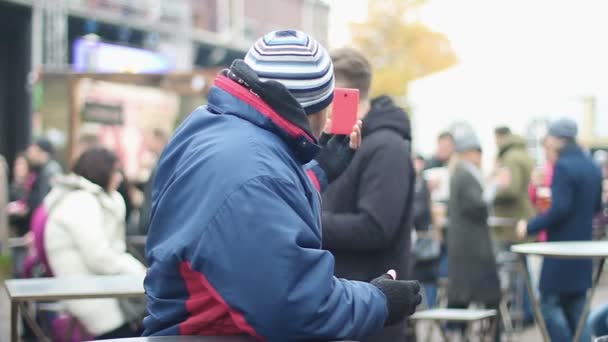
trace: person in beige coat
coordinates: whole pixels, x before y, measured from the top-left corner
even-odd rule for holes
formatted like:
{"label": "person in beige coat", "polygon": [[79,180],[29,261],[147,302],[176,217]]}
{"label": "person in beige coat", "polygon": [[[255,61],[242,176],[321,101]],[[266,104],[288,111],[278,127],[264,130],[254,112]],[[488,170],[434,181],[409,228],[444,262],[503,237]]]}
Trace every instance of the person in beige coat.
{"label": "person in beige coat", "polygon": [[[61,277],[88,275],[108,275],[131,274],[144,276],[145,267],[126,251],[124,214],[126,205],[116,190],[121,180],[116,156],[111,152],[102,148],[92,148],[82,154],[75,164],[72,174],[60,178],[51,192],[45,199],[44,203],[49,212],[44,235],[45,249],[54,276]],[[87,331],[98,339],[137,336],[138,332],[133,330],[122,311],[118,299],[94,299],[94,300],[65,301],[68,312],[77,318]]]}

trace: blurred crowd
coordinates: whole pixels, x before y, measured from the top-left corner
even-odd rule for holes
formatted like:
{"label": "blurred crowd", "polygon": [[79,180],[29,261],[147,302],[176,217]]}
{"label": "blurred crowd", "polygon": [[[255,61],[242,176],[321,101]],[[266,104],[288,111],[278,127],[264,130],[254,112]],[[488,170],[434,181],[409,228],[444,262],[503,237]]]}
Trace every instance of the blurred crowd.
{"label": "blurred crowd", "polygon": [[[83,134],[78,140],[71,168],[66,173],[55,159],[56,153],[54,146],[48,139],[42,138],[36,140],[16,158],[12,169],[10,182],[4,185],[7,192],[6,214],[11,237],[20,238],[24,243],[13,251],[14,267],[13,276],[25,278],[82,275],[144,274],[143,247],[127,252],[127,235],[141,235],[146,233],[150,208],[152,182],[155,165],[168,138],[166,133],[158,129],[150,132],[145,151],[142,155],[146,169],[140,172],[146,176],[135,179],[126,179],[119,160],[115,153],[101,144],[97,136]],[[59,339],[76,316],[76,339],[136,336],[141,335],[141,324],[133,324],[125,313],[124,303],[115,299],[101,300],[85,300],[66,302],[65,308],[71,315],[54,315],[47,319],[54,332],[53,336]],[[26,330],[26,336],[33,339],[32,332]],[[140,320],[143,316],[134,318]]]}
{"label": "blurred crowd", "polygon": [[[465,126],[439,135],[436,155],[426,163],[431,167],[422,172],[421,182],[426,182],[427,187],[419,187],[418,208],[425,227],[433,227],[442,242],[441,256],[430,263],[424,262],[423,272],[434,271],[430,284],[425,284],[429,306],[440,304],[435,299],[437,281],[445,276],[448,284],[447,307],[468,307],[473,301],[497,309],[500,314],[513,313],[513,317],[521,317],[523,325],[534,324],[532,305],[521,276],[516,271],[516,257],[510,251],[511,245],[526,242],[563,241],[587,241],[606,238],[608,211],[608,164],[605,150],[587,151],[576,143],[578,127],[571,119],[560,119],[551,123],[542,141],[544,160],[533,160],[525,139],[512,132],[508,127],[497,127],[495,131],[497,154],[494,169],[481,173],[481,156],[483,149],[474,132]],[[571,341],[584,306],[587,290],[591,287],[592,271],[591,261],[543,260],[529,255],[527,262],[535,291],[540,291],[541,307],[552,341]],[[604,310],[591,316],[589,328],[581,341],[591,340],[588,335],[601,336],[606,334],[606,314]],[[418,170],[424,169],[424,159],[417,158]],[[414,278],[428,282],[421,273]],[[506,304],[507,311],[501,309],[500,303]],[[416,262],[416,271],[422,263]]]}
{"label": "blurred crowd", "polygon": [[[438,137],[436,154],[429,158],[416,153],[407,113],[388,97],[369,98],[372,70],[366,58],[356,51],[345,47],[330,54],[337,85],[360,90],[359,117],[363,122],[348,140],[325,133],[318,142],[322,149],[312,162],[324,172],[313,177],[323,197],[318,219],[306,213],[288,223],[300,226],[304,220],[322,226],[322,237],[309,232],[287,238],[314,246],[317,238],[336,261],[328,269],[339,278],[374,284],[385,296],[389,309],[377,310],[395,322],[367,340],[372,341],[401,341],[415,334],[395,307],[416,304],[393,291],[410,291],[402,281],[416,279],[422,284],[425,307],[467,308],[474,305],[498,310],[500,323],[494,337],[497,342],[512,317],[525,325],[534,323],[530,298],[523,289],[524,278],[517,273],[510,247],[520,242],[545,241],[586,241],[605,238],[608,227],[608,152],[599,150],[592,153],[577,143],[577,123],[567,118],[552,121],[542,142],[545,153],[544,160],[533,160],[525,139],[506,127],[497,127],[495,132],[497,152],[493,169],[482,170],[482,154],[485,150],[473,129],[465,125],[452,127]],[[9,199],[5,210],[12,237],[23,237],[28,246],[23,254],[15,254],[15,277],[136,274],[146,273],[146,263],[155,262],[148,276],[179,271],[158,270],[159,254],[166,253],[165,241],[176,243],[163,228],[181,229],[181,225],[199,225],[187,216],[200,214],[188,199],[196,198],[207,205],[238,194],[223,194],[220,188],[228,186],[239,163],[223,160],[222,167],[206,169],[207,174],[223,178],[200,179],[216,197],[208,199],[194,183],[183,183],[181,189],[174,190],[172,172],[195,172],[188,169],[172,169],[191,139],[184,136],[197,119],[195,114],[169,146],[164,158],[160,156],[168,141],[168,134],[159,130],[150,133],[145,174],[141,179],[126,179],[116,154],[100,144],[96,136],[80,136],[73,162],[65,171],[55,159],[54,144],[43,138],[34,141],[4,172],[8,181],[0,186]],[[546,260],[530,257],[527,261],[552,341],[570,341],[582,312],[587,289],[591,286],[592,261]],[[65,306],[68,317],[78,322],[78,336],[100,339],[135,336],[142,334],[141,314],[131,315],[124,301],[116,299],[69,301]],[[271,201],[260,194],[278,185],[261,183],[258,190],[243,197],[238,210],[252,210],[252,218],[225,217],[226,222],[253,229],[272,225],[272,219],[281,220],[283,207],[269,214],[263,207]],[[147,284],[155,301],[147,307],[156,311],[146,322],[147,335],[158,332],[174,323],[158,316],[172,311],[164,306],[173,294],[152,278]],[[608,333],[608,307],[593,313],[585,340]],[[252,85],[258,80],[247,79],[252,71],[237,63],[218,82]],[[150,228],[148,260],[134,257],[144,252],[128,250],[128,235],[147,235]],[[300,213],[317,204],[310,187],[303,190],[309,197],[294,194],[304,205],[279,198]],[[213,113],[223,112],[223,101],[237,101],[216,89],[208,109]],[[253,128],[235,125],[244,135],[220,135],[227,147],[251,133]],[[218,133],[206,130],[207,159],[218,158],[213,141]],[[224,256],[231,243],[223,236],[205,237],[221,246],[212,253]],[[254,233],[239,229],[240,253],[248,249],[245,234]],[[215,125],[231,127],[228,121],[201,124],[199,129],[212,129]],[[253,242],[273,249],[272,235],[258,235],[268,240]],[[194,210],[173,221],[172,212],[180,213],[180,205]],[[303,262],[324,265],[319,256],[306,255]],[[376,324],[373,317],[353,326],[353,330]],[[317,284],[301,269],[297,281]],[[448,329],[453,336],[463,334],[464,326],[454,325]],[[301,158],[307,151],[299,150],[280,158]],[[252,103],[264,97],[264,87],[250,89],[258,97]],[[294,255],[278,249],[273,258],[288,258]],[[394,279],[377,279],[388,270],[395,270]],[[295,105],[266,101],[285,111]],[[307,292],[298,288],[290,299],[299,303],[299,296]],[[225,107],[237,111],[245,107],[233,103]],[[181,264],[177,267],[183,276],[191,271]],[[355,297],[361,287],[355,284],[349,296]],[[281,197],[294,189],[278,187]],[[248,199],[259,204],[257,211],[246,203]],[[182,201],[167,209],[170,198]],[[347,283],[335,283],[331,289],[347,287]],[[251,319],[264,328],[264,318]],[[262,119],[251,120],[258,126],[267,123]],[[353,323],[346,318],[336,325]],[[272,166],[283,175],[284,167]],[[274,277],[271,271],[258,277]],[[157,188],[152,184],[159,171]],[[186,250],[200,252],[197,245]],[[206,217],[211,223],[222,218]],[[160,191],[178,191],[166,196]],[[153,210],[161,213],[151,220]],[[262,167],[271,161],[257,161]],[[360,146],[351,142],[360,138]],[[292,116],[291,122],[302,123]],[[270,296],[265,290],[259,296]]]}

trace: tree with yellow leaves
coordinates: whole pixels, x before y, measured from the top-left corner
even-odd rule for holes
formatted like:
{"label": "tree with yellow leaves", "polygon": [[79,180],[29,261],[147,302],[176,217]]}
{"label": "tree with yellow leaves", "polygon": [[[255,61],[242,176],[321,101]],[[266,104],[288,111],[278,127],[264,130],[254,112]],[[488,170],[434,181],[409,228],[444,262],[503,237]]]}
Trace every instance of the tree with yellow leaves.
{"label": "tree with yellow leaves", "polygon": [[456,63],[456,57],[446,37],[440,33],[431,30],[418,20],[412,18],[413,11],[425,1],[418,0],[368,0],[368,17],[367,22],[352,24],[353,43],[358,48],[370,59],[374,72],[371,96],[385,94],[395,96],[404,96],[407,92],[407,86],[409,82],[447,68]]}

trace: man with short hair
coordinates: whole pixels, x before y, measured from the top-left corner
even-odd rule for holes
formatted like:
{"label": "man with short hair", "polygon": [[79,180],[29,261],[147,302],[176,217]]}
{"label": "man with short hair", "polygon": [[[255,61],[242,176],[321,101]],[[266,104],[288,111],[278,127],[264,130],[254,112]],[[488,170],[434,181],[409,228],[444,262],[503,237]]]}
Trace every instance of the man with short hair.
{"label": "man with short hair", "polygon": [[[576,139],[578,130],[577,125],[573,120],[565,118],[557,120],[550,124],[545,143],[559,152],[559,156],[555,164],[551,192],[551,203],[548,211],[535,217],[528,222],[521,221],[517,229],[520,238],[537,233],[546,228],[548,241],[592,241],[592,219],[601,209],[601,175],[599,169],[577,144]],[[548,331],[552,341],[572,341],[578,322],[581,317],[586,298],[586,294],[592,283],[592,260],[571,260],[546,258],[543,263],[540,282],[541,307]],[[585,333],[580,340],[587,341],[591,338]]]}
{"label": "man with short hair", "polygon": [[[334,278],[334,259],[330,253],[321,249],[321,204],[317,186],[321,188],[341,172],[350,159],[348,154],[336,155],[330,140],[322,150],[316,142],[326,123],[327,109],[332,102],[334,86],[333,67],[328,54],[320,44],[303,32],[288,30],[272,32],[259,39],[249,51],[244,60],[238,60],[218,75],[209,94],[208,105],[195,110],[178,129],[160,158],[154,186],[147,250],[149,269],[145,282],[149,315],[144,321],[145,335],[248,335],[262,341],[360,340],[388,325],[401,321],[420,303],[419,286],[416,282],[399,281],[386,274],[369,283]],[[356,128],[351,138],[356,141],[360,134]]]}
{"label": "man with short hair", "polygon": [[[510,248],[514,243],[522,242],[517,236],[515,228],[519,220],[529,220],[535,213],[529,195],[529,187],[535,164],[527,150],[527,141],[522,137],[512,133],[509,127],[502,126],[495,129],[495,139],[498,151],[496,173],[506,173],[509,181],[496,190],[492,200],[493,214],[497,217],[511,221],[493,227],[497,255],[511,255]],[[528,295],[524,291],[522,304],[524,313],[523,322],[528,323],[533,323],[533,316],[531,304]],[[508,271],[509,277],[504,278],[503,288],[509,289],[524,288],[523,280],[520,276],[511,277]]]}
{"label": "man with short hair", "polygon": [[508,127],[499,127],[495,129],[495,137],[498,150],[497,166],[498,168],[497,172],[508,172],[510,180],[509,184],[496,192],[493,203],[495,217],[513,219],[513,224],[502,227],[496,227],[495,232],[497,240],[506,246],[518,241],[514,227],[519,220],[526,220],[531,218],[534,213],[534,209],[529,198],[528,192],[528,188],[534,168],[534,162],[526,149],[526,141],[523,137],[513,134]]}
{"label": "man with short hair", "polygon": [[451,158],[454,153],[454,138],[450,132],[446,131],[439,134],[437,141],[437,149],[436,153],[427,163],[426,168],[429,169],[441,167],[447,167],[449,162]]}
{"label": "man with short hair", "polygon": [[[331,53],[337,86],[358,89],[360,93],[359,118],[363,120],[363,141],[347,168],[323,193],[323,248],[332,252],[336,259],[335,273],[337,277],[369,282],[385,269],[396,269],[399,279],[408,279],[410,264],[410,236],[413,223],[412,211],[415,177],[411,155],[411,136],[409,119],[404,111],[395,105],[389,97],[383,96],[370,101],[368,96],[371,83],[372,73],[370,64],[361,53],[353,49],[343,48]],[[370,337],[364,341],[400,341],[405,339],[405,319],[397,325],[386,328],[379,334]]]}

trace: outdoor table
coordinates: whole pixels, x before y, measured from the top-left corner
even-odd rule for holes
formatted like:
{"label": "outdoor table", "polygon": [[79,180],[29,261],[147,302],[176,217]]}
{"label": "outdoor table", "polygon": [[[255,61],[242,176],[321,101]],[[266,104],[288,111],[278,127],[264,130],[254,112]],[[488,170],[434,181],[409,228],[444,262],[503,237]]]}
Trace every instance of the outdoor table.
{"label": "outdoor table", "polygon": [[11,305],[11,342],[19,341],[18,330],[18,318],[20,313],[32,329],[39,340],[48,341],[40,327],[29,313],[26,306],[27,302],[44,301],[54,301],[80,299],[121,298],[144,297],[143,279],[145,274],[139,275],[101,276],[79,276],[55,278],[13,279],[5,281],[5,286]]}
{"label": "outdoor table", "polygon": [[130,235],[132,236],[127,236],[127,242],[128,242],[134,245],[145,246],[146,244],[147,239],[147,235]]}
{"label": "outdoor table", "polygon": [[[252,337],[246,336],[167,336],[163,337],[149,337],[127,338],[121,339],[103,340],[106,342],[255,342],[259,341]],[[356,342],[354,341],[334,341],[337,342]]]}
{"label": "outdoor table", "polygon": [[584,325],[590,309],[590,304],[600,279],[603,270],[605,259],[608,258],[608,241],[571,241],[567,242],[555,242],[531,243],[515,245],[511,247],[512,252],[518,254],[519,269],[524,275],[529,295],[532,300],[536,322],[538,323],[544,341],[549,342],[550,340],[543,316],[541,310],[539,300],[535,294],[531,284],[530,275],[526,265],[525,259],[527,255],[536,255],[548,258],[573,259],[599,259],[599,264],[591,288],[588,292],[583,312],[578,324],[574,338],[574,341],[578,341],[584,328]]}
{"label": "outdoor table", "polygon": [[[441,322],[450,322],[465,323],[467,327],[465,333],[465,337],[468,336],[471,330],[473,323],[495,318],[497,314],[497,310],[469,309],[461,309],[440,308],[436,309],[431,309],[418,312],[411,316],[410,319],[414,321],[431,321],[437,325],[441,333],[443,340],[447,342],[449,339]],[[480,341],[483,341],[488,332],[494,332],[497,322],[493,321],[489,328],[484,330],[483,335]]]}
{"label": "outdoor table", "polygon": [[28,240],[24,237],[13,237],[8,239],[8,247],[12,249],[16,248],[27,247],[28,245]]}
{"label": "outdoor table", "polygon": [[164,336],[160,337],[148,337],[126,338],[121,339],[103,340],[109,342],[254,342],[258,341],[255,338],[247,336]]}

